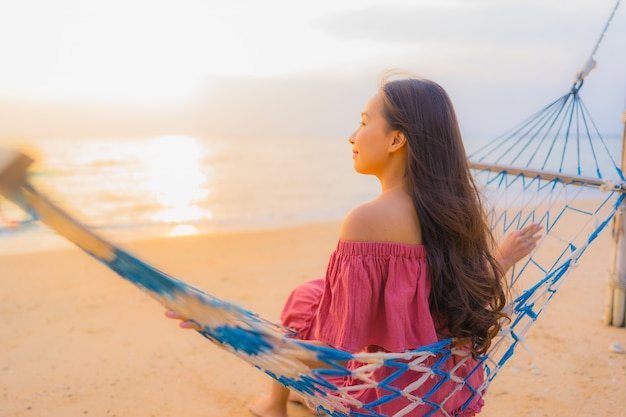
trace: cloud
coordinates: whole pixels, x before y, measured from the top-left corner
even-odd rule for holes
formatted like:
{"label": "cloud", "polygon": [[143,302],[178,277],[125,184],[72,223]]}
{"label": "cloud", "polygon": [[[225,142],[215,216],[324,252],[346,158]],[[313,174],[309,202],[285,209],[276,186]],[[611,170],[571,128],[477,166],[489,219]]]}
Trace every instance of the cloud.
{"label": "cloud", "polygon": [[449,7],[431,7],[419,5],[396,7],[374,6],[358,10],[338,12],[323,18],[317,19],[314,23],[319,29],[340,39],[349,40],[366,40],[389,44],[412,44],[418,42],[457,43],[492,43],[505,45],[547,42],[558,46],[570,45],[579,41],[590,41],[587,37],[589,32],[599,34],[605,17],[590,15],[583,10],[569,9],[556,9],[548,3],[522,4],[473,2],[469,6]]}
{"label": "cloud", "polygon": [[[352,132],[363,105],[376,88],[380,73],[391,68],[405,69],[440,82],[451,94],[464,127],[472,131],[501,132],[567,91],[574,76],[592,50],[614,2],[584,0],[560,1],[412,0],[387,2],[383,8],[380,1],[361,0],[332,8],[328,2],[306,6],[303,12],[292,1],[281,19],[265,20],[266,6],[255,2],[257,8],[245,14],[251,20],[243,22],[232,6],[219,13],[197,12],[183,29],[162,24],[171,21],[167,8],[153,8],[151,17],[135,27],[132,19],[118,17],[112,8],[106,16],[125,22],[113,35],[104,30],[111,20],[96,20],[100,13],[90,13],[97,25],[72,17],[62,33],[43,38],[40,32],[33,32],[23,51],[17,47],[15,56],[29,55],[22,60],[14,60],[1,71],[7,88],[18,86],[34,89],[48,100],[12,103],[6,91],[0,105],[0,134],[14,134],[90,136],[176,134],[261,137],[272,136],[308,139],[324,137],[344,138]],[[626,40],[626,10],[620,10],[607,34],[597,55],[599,66],[585,83],[584,96],[601,129],[619,132],[625,94]],[[43,61],[50,57],[33,53],[57,44],[57,67]],[[175,17],[182,20],[188,9],[177,10]],[[64,94],[82,103],[64,103]],[[213,25],[207,23],[205,14],[213,16]],[[0,46],[13,44],[6,39]]]}

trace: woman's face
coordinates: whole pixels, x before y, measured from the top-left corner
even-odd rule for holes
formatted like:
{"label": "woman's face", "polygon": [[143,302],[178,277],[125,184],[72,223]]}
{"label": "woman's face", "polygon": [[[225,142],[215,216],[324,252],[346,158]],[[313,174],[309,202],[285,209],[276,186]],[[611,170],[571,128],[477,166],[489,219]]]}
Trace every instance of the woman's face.
{"label": "woman's face", "polygon": [[393,137],[393,132],[383,115],[383,99],[379,92],[367,102],[361,116],[361,122],[359,128],[349,137],[349,142],[352,146],[354,164],[354,168],[358,173],[367,174],[378,175],[382,173],[387,162],[389,145]]}

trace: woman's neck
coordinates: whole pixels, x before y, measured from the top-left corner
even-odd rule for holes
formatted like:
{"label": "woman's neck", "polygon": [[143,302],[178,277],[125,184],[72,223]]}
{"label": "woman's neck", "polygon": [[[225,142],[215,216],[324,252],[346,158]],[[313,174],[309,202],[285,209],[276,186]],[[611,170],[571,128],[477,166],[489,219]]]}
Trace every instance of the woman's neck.
{"label": "woman's neck", "polygon": [[383,170],[377,176],[381,184],[381,194],[396,191],[400,191],[407,192],[406,176],[407,172],[407,156],[406,149],[402,148],[396,152],[390,154],[389,162],[388,162]]}
{"label": "woman's neck", "polygon": [[389,193],[390,192],[400,191],[407,192],[406,182],[403,174],[399,175],[388,175],[384,177],[378,177],[381,184],[381,194]]}

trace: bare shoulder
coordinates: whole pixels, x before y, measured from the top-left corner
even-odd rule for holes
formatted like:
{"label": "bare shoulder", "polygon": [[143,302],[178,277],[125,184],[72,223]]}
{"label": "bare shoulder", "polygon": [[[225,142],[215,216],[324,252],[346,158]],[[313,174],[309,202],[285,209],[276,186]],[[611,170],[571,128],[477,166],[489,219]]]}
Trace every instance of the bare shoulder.
{"label": "bare shoulder", "polygon": [[410,199],[386,198],[379,198],[370,202],[361,205],[351,210],[343,220],[340,232],[340,239],[347,241],[369,241],[394,242],[408,244],[421,244],[421,233],[416,213]]}
{"label": "bare shoulder", "polygon": [[350,241],[364,241],[375,240],[376,230],[378,224],[382,219],[382,212],[376,205],[370,202],[361,205],[353,209],[347,214],[342,223],[340,231],[340,239]]}

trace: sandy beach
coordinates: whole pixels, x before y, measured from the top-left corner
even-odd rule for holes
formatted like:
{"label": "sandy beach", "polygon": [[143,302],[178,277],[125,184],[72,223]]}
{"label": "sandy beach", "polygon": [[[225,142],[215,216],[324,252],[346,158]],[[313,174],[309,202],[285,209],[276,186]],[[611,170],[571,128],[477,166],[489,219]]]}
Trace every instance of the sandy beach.
{"label": "sandy beach", "polygon": [[[234,356],[224,352],[194,332],[180,330],[175,322],[164,318],[162,307],[79,249],[64,247],[29,253],[0,255],[0,417],[52,416],[155,417],[177,416],[194,417],[250,416],[245,405],[259,393],[267,390],[268,378]],[[606,230],[584,256],[582,264],[572,271],[549,306],[530,331],[526,351],[519,349],[490,387],[482,416],[623,416],[626,402],[626,354],[613,353],[607,348],[615,342],[626,347],[626,329],[606,326],[601,321],[612,242]],[[220,298],[239,303],[269,319],[276,320],[285,299],[296,283],[323,276],[329,255],[336,244],[339,224],[329,223],[273,230],[164,238],[125,242],[121,245],[144,260]],[[290,413],[297,417],[308,415],[303,408],[291,404]]]}

